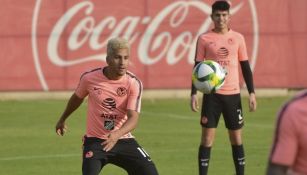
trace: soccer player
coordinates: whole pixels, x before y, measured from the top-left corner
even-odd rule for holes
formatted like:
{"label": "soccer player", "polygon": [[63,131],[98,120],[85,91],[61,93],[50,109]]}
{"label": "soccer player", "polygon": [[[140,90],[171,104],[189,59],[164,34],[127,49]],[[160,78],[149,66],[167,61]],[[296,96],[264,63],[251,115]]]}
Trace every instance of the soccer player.
{"label": "soccer player", "polygon": [[291,100],[282,107],[278,115],[277,120],[274,141],[272,147],[271,154],[269,158],[269,162],[267,170],[267,175],[307,175],[307,89],[298,94]]}
{"label": "soccer player", "polygon": [[127,70],[129,62],[130,51],[130,47],[127,40],[120,38],[110,39],[107,45],[106,67],[98,68],[85,73],[81,76],[79,84],[74,93],[69,100],[65,110],[56,125],[56,133],[62,137],[66,129],[65,121],[70,115],[74,111],[80,106],[86,96],[88,96],[88,102],[86,135],[84,136],[83,151],[83,162],[82,169],[83,175],[98,175],[103,167],[109,163],[116,165],[126,170],[129,175],[158,175],[155,165],[149,156],[141,146],[136,141],[131,131],[137,127],[141,104],[141,97],[143,88],[140,80],[133,74]]}
{"label": "soccer player", "polygon": [[[212,11],[211,18],[214,24],[214,28],[206,33],[200,35],[197,42],[195,60],[195,65],[204,60],[213,60],[219,63],[226,69],[228,73],[226,77],[224,85],[217,92],[203,95],[203,99],[200,122],[202,126],[202,131],[201,142],[199,148],[198,160],[199,164],[199,175],[206,175],[208,170],[211,148],[213,144],[220,116],[222,113],[229,136],[232,147],[232,152],[236,173],[238,175],[244,175],[245,157],[241,135],[243,124],[243,115],[241,103],[239,80],[239,64],[241,67],[244,79],[246,83],[249,94],[249,107],[250,111],[256,111],[256,98],[254,90],[252,72],[249,64],[244,37],[239,33],[229,28],[228,24],[230,17],[230,4],[226,1],[219,0],[214,2],[212,6]],[[197,91],[192,83],[191,94],[191,111],[198,112],[198,102],[196,93]]]}

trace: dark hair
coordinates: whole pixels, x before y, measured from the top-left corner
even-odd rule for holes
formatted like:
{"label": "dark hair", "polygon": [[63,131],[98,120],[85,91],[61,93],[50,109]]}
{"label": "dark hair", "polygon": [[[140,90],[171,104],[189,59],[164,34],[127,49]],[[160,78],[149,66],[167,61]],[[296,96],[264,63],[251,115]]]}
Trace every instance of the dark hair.
{"label": "dark hair", "polygon": [[212,13],[218,10],[223,11],[229,11],[230,7],[230,4],[225,0],[217,0],[219,1],[215,1],[212,5]]}

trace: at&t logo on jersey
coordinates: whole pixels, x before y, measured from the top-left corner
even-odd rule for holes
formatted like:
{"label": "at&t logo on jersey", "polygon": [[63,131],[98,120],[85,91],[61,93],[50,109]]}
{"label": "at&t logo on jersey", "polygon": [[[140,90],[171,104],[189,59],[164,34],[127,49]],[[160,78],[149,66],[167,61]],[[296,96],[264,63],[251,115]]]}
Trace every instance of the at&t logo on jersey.
{"label": "at&t logo on jersey", "polygon": [[103,100],[102,105],[103,107],[109,110],[114,111],[116,108],[116,103],[114,99],[112,98],[107,98]]}

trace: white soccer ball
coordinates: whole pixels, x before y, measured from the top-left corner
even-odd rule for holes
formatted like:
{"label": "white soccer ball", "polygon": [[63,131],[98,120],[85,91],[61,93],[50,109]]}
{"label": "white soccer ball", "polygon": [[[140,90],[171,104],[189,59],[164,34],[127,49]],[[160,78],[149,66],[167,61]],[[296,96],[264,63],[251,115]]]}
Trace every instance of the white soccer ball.
{"label": "white soccer ball", "polygon": [[192,75],[192,81],[197,90],[206,94],[209,94],[214,92],[221,88],[223,85],[225,80],[226,72],[224,68],[221,65],[214,61],[210,60],[206,60],[201,62],[194,67]]}

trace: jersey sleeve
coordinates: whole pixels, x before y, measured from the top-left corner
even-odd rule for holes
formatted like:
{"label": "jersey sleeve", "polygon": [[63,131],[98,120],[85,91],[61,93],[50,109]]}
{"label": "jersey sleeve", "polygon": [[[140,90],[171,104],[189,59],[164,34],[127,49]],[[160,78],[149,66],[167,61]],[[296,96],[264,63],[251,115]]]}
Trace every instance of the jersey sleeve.
{"label": "jersey sleeve", "polygon": [[85,75],[82,75],[80,79],[79,83],[75,91],[75,93],[78,97],[83,98],[85,98],[88,94],[88,90],[87,85],[88,87],[87,78]]}
{"label": "jersey sleeve", "polygon": [[238,57],[239,61],[243,61],[248,60],[248,57],[246,43],[244,38],[241,34],[240,37],[240,41],[239,46]]}
{"label": "jersey sleeve", "polygon": [[201,36],[199,37],[198,38],[196,45],[195,60],[196,62],[200,62],[204,60],[205,56],[205,43]]}
{"label": "jersey sleeve", "polygon": [[134,80],[136,81],[132,81],[130,91],[128,98],[127,109],[133,110],[137,112],[140,112],[141,108],[141,100],[143,88],[142,82],[140,80],[136,79]]}
{"label": "jersey sleeve", "polygon": [[298,137],[296,128],[295,119],[294,121],[296,111],[292,109],[285,109],[283,113],[280,114],[276,129],[274,145],[272,149],[271,160],[272,163],[284,165],[289,166],[293,165],[298,149]]}

